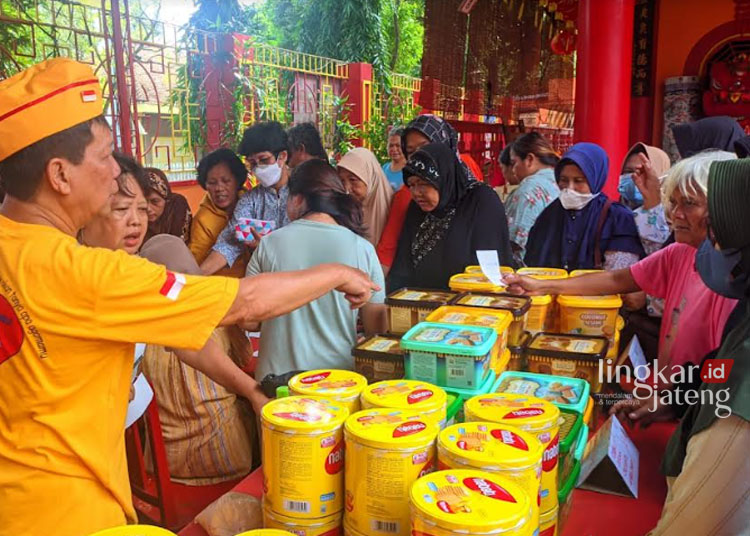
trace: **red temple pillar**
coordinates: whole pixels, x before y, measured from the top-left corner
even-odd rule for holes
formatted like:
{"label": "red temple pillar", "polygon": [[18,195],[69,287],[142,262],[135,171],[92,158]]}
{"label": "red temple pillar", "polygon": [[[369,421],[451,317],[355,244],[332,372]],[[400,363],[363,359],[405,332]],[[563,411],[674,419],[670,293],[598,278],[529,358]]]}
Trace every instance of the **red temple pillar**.
{"label": "red temple pillar", "polygon": [[605,191],[611,198],[617,198],[617,184],[621,163],[628,149],[630,112],[632,43],[634,0],[580,0],[578,16],[578,49],[576,79],[574,140],[599,143],[606,151],[610,159],[610,169]]}
{"label": "red temple pillar", "polygon": [[[370,119],[371,101],[373,97],[372,91],[373,71],[372,65],[368,63],[350,63],[348,66],[348,79],[345,85],[345,92],[348,97],[348,119],[351,124],[355,126],[360,127]],[[355,143],[360,144],[362,140],[354,140]]]}
{"label": "red temple pillar", "polygon": [[233,53],[235,46],[233,36],[229,34],[220,34],[205,39],[206,53],[202,55],[203,63],[202,72],[198,74],[202,77],[201,83],[205,91],[205,110],[204,115],[206,127],[205,139],[206,143],[205,150],[212,151],[221,147],[228,133],[225,130],[232,119],[234,102],[233,91],[235,83],[234,72],[237,63],[236,57]]}

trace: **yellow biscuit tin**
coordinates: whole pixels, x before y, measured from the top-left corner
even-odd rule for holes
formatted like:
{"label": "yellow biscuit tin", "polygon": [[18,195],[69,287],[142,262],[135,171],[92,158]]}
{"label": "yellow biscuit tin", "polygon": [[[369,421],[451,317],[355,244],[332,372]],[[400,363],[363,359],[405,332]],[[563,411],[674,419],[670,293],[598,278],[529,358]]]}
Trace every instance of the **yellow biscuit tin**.
{"label": "yellow biscuit tin", "polygon": [[446,392],[441,388],[426,382],[414,380],[388,380],[369,385],[362,393],[361,399],[362,409],[379,408],[388,408],[406,410],[419,411],[439,424],[441,428],[445,426],[447,398]]}
{"label": "yellow biscuit tin", "polygon": [[438,469],[476,469],[496,474],[509,479],[523,488],[532,500],[533,514],[531,523],[538,524],[538,503],[542,470],[541,466],[544,448],[536,437],[517,428],[488,422],[474,421],[449,426],[438,435]]}
{"label": "yellow biscuit tin", "polygon": [[320,518],[340,512],[343,508],[343,481],[344,457],[343,424],[349,413],[345,406],[321,397],[291,396],[271,401],[263,407],[261,418],[262,434],[262,455],[264,471],[264,500],[267,508],[276,513],[298,518]]}
{"label": "yellow biscuit tin", "polygon": [[438,424],[418,411],[409,411],[387,408],[375,408],[352,414],[345,423],[346,460],[345,465],[345,526],[363,534],[384,533],[400,536],[408,536],[410,532],[409,489],[417,479],[433,471],[436,458],[435,451],[435,439],[439,431]]}
{"label": "yellow biscuit tin", "polygon": [[272,532],[277,534],[260,534],[256,536],[282,536],[277,533],[294,534],[297,536],[340,536],[342,532],[342,515],[340,512],[326,517],[306,519],[291,517],[276,513],[270,510],[264,500],[263,519],[265,529],[263,532]]}
{"label": "yellow biscuit tin", "polygon": [[330,399],[346,406],[350,413],[360,410],[360,396],[362,391],[367,385],[367,378],[357,373],[345,370],[313,370],[296,375],[288,382],[289,390],[291,395],[308,396],[318,396]]}
{"label": "yellow biscuit tin", "polygon": [[542,469],[540,500],[540,511],[547,511],[557,506],[557,480],[559,449],[560,409],[549,402],[535,397],[503,393],[492,393],[473,397],[466,402],[464,408],[466,421],[492,422],[515,427],[532,434],[543,444]]}
{"label": "yellow biscuit tin", "polygon": [[458,534],[475,535],[532,536],[537,527],[531,521],[531,500],[522,488],[509,480],[498,475],[476,470],[447,470],[433,473],[419,479],[411,489],[412,536],[454,536]]}

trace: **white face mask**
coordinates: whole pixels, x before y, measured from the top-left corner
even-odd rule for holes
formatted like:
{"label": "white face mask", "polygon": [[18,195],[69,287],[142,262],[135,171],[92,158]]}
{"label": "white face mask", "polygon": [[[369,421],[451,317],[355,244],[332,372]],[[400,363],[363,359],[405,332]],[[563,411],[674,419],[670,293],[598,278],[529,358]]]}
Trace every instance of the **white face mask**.
{"label": "white face mask", "polygon": [[274,164],[262,165],[257,165],[254,170],[253,173],[259,181],[262,186],[267,187],[271,187],[278,183],[281,177],[282,170],[278,163],[272,163]]}
{"label": "white face mask", "polygon": [[561,191],[559,199],[564,209],[569,210],[580,210],[587,206],[589,202],[599,195],[590,193],[586,194],[579,193],[570,188],[566,188]]}

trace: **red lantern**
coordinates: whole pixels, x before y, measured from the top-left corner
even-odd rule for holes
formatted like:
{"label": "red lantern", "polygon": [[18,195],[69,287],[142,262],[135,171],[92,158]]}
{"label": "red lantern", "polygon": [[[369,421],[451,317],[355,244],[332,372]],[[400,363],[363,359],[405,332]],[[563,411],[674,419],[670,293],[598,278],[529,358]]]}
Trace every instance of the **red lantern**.
{"label": "red lantern", "polygon": [[554,54],[564,56],[572,54],[575,50],[576,46],[576,37],[575,32],[567,28],[559,31],[552,39],[550,43],[550,48]]}

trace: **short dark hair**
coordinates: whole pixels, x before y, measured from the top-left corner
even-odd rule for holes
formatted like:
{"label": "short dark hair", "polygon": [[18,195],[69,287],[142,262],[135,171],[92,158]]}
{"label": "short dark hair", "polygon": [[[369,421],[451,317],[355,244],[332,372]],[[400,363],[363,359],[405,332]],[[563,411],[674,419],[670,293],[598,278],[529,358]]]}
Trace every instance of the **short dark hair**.
{"label": "short dark hair", "polygon": [[222,163],[226,164],[236,183],[236,189],[241,190],[247,178],[247,169],[240,158],[231,149],[225,148],[220,148],[203,157],[198,164],[197,171],[198,175],[197,180],[201,187],[205,190],[206,188],[207,176],[211,169]]}
{"label": "short dark hair", "polygon": [[556,166],[561,159],[547,138],[537,132],[529,132],[521,136],[514,141],[512,147],[513,152],[522,160],[526,158],[529,154],[534,154],[541,163],[548,166]]}
{"label": "short dark hair", "polygon": [[292,151],[296,151],[303,147],[306,153],[316,158],[328,161],[328,156],[323,146],[319,132],[313,123],[307,122],[301,123],[292,127],[288,130],[288,143],[289,147]]}
{"label": "short dark hair", "polygon": [[500,164],[507,166],[511,166],[512,162],[511,155],[511,150],[513,146],[511,143],[505,146],[500,154],[499,159]]}
{"label": "short dark hair", "polygon": [[121,172],[116,179],[118,186],[118,192],[129,197],[135,197],[136,194],[128,189],[127,182],[128,176],[132,176],[141,190],[144,196],[145,196],[149,188],[147,173],[144,168],[131,157],[115,151],[113,155],[120,168]]}
{"label": "short dark hair", "polygon": [[254,154],[266,151],[270,152],[276,155],[282,151],[288,151],[288,139],[287,134],[281,124],[275,121],[257,123],[245,130],[238,152],[244,156],[248,156]]}
{"label": "short dark hair", "polygon": [[104,116],[101,115],[46,137],[18,151],[0,162],[0,182],[6,194],[22,201],[27,201],[33,197],[42,181],[46,166],[52,158],[63,158],[75,165],[81,164],[86,149],[93,139],[92,127],[95,123],[110,128]]}

